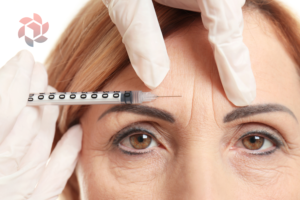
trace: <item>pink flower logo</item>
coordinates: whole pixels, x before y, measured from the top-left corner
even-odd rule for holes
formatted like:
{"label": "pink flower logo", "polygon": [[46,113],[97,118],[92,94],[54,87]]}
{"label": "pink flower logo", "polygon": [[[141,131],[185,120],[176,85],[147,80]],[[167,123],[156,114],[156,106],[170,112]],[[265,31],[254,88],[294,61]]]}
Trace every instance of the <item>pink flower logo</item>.
{"label": "pink flower logo", "polygon": [[[46,41],[48,39],[44,36],[43,35],[48,31],[49,27],[49,23],[47,22],[43,24],[42,23],[42,19],[39,15],[34,13],[34,15],[33,19],[26,17],[23,18],[19,21],[24,25],[19,29],[18,33],[18,37],[20,38],[24,36],[25,36],[25,41],[29,46],[33,47],[34,45],[34,41],[40,43],[42,43]],[[25,35],[25,26],[33,30],[33,39]]]}

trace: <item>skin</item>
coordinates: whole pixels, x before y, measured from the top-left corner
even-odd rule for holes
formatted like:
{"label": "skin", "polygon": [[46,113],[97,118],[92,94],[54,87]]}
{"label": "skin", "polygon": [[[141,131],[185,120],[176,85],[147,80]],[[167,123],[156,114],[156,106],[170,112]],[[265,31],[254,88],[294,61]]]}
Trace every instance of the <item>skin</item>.
{"label": "skin", "polygon": [[[296,64],[286,50],[280,38],[267,20],[259,14],[253,14],[245,13],[244,41],[250,52],[252,67],[256,79],[257,89],[257,97],[251,105],[272,104],[280,104],[289,109],[294,115],[279,109],[267,112],[262,111],[258,114],[245,116],[229,122],[224,122],[226,115],[238,108],[228,101],[222,87],[210,45],[207,38],[208,33],[204,28],[200,19],[176,32],[165,40],[171,63],[171,69],[161,85],[151,92],[158,95],[182,95],[182,98],[161,98],[144,105],[161,109],[170,113],[174,116],[175,122],[171,123],[154,117],[127,112],[111,112],[98,121],[99,116],[114,105],[93,105],[80,120],[83,130],[83,146],[76,170],[82,199],[187,199],[191,200],[208,199],[278,200],[287,199],[299,199],[300,171],[300,131],[299,127],[300,113],[299,101],[300,97],[300,87]],[[159,146],[150,147],[151,152],[137,155],[129,155],[122,152],[118,146],[112,144],[112,139],[117,132],[132,124],[136,124],[152,132],[157,138]],[[135,90],[150,91],[137,76],[132,67],[128,66],[102,90],[107,91],[114,91]],[[257,136],[261,136],[272,143],[271,147],[261,150],[248,150],[239,138],[251,131]],[[277,150],[273,140],[261,134],[262,130],[276,136],[283,143]],[[252,153],[271,151],[276,150],[267,155],[256,155]],[[142,134],[138,132],[132,134]]]}

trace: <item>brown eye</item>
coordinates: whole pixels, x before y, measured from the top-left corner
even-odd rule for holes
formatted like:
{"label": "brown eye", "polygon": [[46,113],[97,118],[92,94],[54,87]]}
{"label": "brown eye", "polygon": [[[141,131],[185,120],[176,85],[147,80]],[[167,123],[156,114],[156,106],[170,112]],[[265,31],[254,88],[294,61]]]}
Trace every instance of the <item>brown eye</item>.
{"label": "brown eye", "polygon": [[135,134],[137,135],[133,135],[129,137],[130,143],[131,144],[133,148],[138,149],[143,149],[147,148],[150,144],[152,139],[151,137],[145,134]]}
{"label": "brown eye", "polygon": [[257,136],[249,136],[242,139],[242,142],[244,146],[245,147],[250,150],[258,150],[264,145],[265,139],[263,137]]}

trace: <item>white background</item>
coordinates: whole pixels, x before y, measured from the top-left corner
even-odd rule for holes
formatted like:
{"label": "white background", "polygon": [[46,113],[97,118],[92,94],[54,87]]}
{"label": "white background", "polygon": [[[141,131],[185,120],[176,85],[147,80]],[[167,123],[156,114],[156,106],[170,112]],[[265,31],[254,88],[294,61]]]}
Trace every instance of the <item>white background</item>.
{"label": "white background", "polygon": [[[12,57],[19,51],[23,49],[27,49],[33,54],[36,61],[43,63],[50,51],[54,46],[58,38],[75,15],[88,0],[0,0],[0,23],[1,27],[0,38],[0,68]],[[49,24],[49,30],[44,36],[48,38],[47,42],[41,43],[34,42],[34,47],[28,46],[25,42],[24,37],[18,39],[18,31],[23,24],[19,22],[22,18],[27,17],[33,18],[33,13],[37,13],[41,16],[43,23],[48,22]],[[281,0],[290,5],[299,16],[300,14],[300,0]]]}
{"label": "white background", "polygon": [[[50,51],[53,47],[61,34],[72,19],[77,13],[89,0],[0,0],[0,23],[1,27],[0,38],[0,68],[12,57],[20,51],[20,50],[25,49],[29,50],[33,55],[36,61],[43,63]],[[48,21],[49,25],[49,31],[43,35],[49,39],[43,43],[34,42],[34,47],[28,46],[25,42],[24,36],[21,38],[18,37],[18,30],[24,25],[19,22],[23,17],[28,17],[33,19],[33,13],[36,13],[41,16],[43,24]],[[29,36],[30,36],[27,32],[27,28],[24,33]]]}

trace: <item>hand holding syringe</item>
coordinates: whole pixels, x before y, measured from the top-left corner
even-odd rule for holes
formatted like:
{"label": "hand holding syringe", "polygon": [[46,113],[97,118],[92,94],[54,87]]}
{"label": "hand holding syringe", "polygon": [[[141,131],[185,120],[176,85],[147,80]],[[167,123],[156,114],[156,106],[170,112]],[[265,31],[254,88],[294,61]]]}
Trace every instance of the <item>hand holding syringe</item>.
{"label": "hand holding syringe", "polygon": [[56,92],[55,88],[48,85],[48,77],[45,67],[41,64],[35,62],[33,56],[27,51],[21,51],[14,57],[7,62],[0,70],[0,171],[0,189],[1,199],[11,199],[20,200],[26,198],[27,200],[56,199],[65,186],[67,181],[73,172],[77,162],[78,155],[81,149],[82,135],[82,127],[78,124],[71,127],[64,133],[61,140],[56,145],[53,151],[51,150],[56,128],[56,122],[59,115],[59,107],[55,105],[35,106],[27,106],[28,96],[29,93],[40,92]]}
{"label": "hand holding syringe", "polygon": [[73,172],[76,165],[78,155],[81,149],[82,131],[80,124],[75,125],[69,128],[64,134],[51,153],[52,145],[56,127],[56,122],[59,115],[59,105],[102,104],[123,104],[140,103],[150,101],[163,96],[158,96],[148,92],[134,91],[116,92],[58,92],[52,87],[48,85],[48,79],[46,70],[42,64],[35,63],[32,55],[27,51],[21,51],[17,55],[7,62],[5,66],[0,69],[0,176],[0,189],[1,199],[20,199],[28,196],[28,200],[51,199],[56,199],[65,186],[67,181]]}

